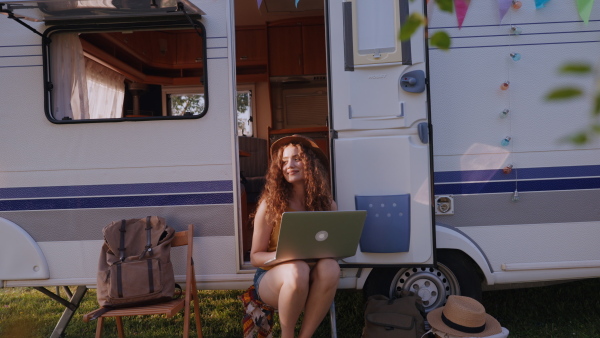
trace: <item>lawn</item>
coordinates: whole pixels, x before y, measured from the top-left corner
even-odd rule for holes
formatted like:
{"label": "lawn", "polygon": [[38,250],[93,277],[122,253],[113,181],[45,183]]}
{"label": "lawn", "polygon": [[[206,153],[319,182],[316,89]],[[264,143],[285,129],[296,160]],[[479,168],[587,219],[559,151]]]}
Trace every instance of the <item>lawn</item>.
{"label": "lawn", "polygon": [[[483,303],[489,313],[498,319],[502,325],[510,330],[510,337],[600,337],[600,278],[534,288],[483,292]],[[27,288],[0,289],[0,337],[49,337],[62,311],[61,305],[35,290]],[[241,337],[242,306],[237,297],[243,291],[201,291],[200,295],[204,337]],[[362,329],[364,300],[361,291],[353,290],[339,290],[336,299],[338,338],[359,337]],[[145,337],[165,337],[180,336],[183,318],[179,315],[172,319],[157,317],[124,318],[126,334],[130,336]],[[89,291],[65,333],[65,337],[94,337],[95,323],[83,323],[81,317],[83,313],[93,310],[97,305],[94,291]],[[327,317],[314,337],[330,337],[329,321]],[[104,337],[116,337],[115,321],[107,320]],[[275,330],[275,337],[279,336],[277,324]]]}

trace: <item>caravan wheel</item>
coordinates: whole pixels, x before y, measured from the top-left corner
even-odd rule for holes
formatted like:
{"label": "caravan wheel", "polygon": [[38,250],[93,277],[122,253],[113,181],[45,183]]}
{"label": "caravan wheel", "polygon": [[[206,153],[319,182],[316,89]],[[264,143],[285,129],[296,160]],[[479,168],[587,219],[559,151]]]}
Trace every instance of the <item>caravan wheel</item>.
{"label": "caravan wheel", "polygon": [[452,251],[445,251],[438,254],[438,267],[417,267],[397,269],[386,268],[373,270],[366,283],[364,290],[367,297],[374,294],[384,294],[390,297],[399,296],[400,290],[408,290],[420,295],[427,312],[444,305],[449,295],[462,295],[481,300],[481,280],[476,270],[467,257],[462,254]]}

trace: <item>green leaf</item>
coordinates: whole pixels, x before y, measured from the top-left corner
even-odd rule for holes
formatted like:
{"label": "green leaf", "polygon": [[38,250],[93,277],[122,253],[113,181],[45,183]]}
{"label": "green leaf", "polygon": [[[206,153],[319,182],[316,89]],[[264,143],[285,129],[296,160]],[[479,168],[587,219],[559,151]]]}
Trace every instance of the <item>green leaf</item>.
{"label": "green leaf", "polygon": [[436,3],[440,9],[440,10],[451,13],[453,12],[453,8],[454,8],[452,0],[435,0]]}
{"label": "green leaf", "polygon": [[400,28],[399,39],[402,41],[406,41],[410,39],[410,38],[416,31],[420,26],[425,24],[425,19],[420,13],[414,12],[408,18],[404,25]]}
{"label": "green leaf", "polygon": [[591,126],[591,128],[595,133],[599,133],[600,135],[600,126],[599,124],[595,124]]}
{"label": "green leaf", "polygon": [[451,43],[451,39],[449,35],[444,31],[438,31],[431,36],[430,41],[430,45],[431,45],[443,50],[449,50]]}
{"label": "green leaf", "polygon": [[594,99],[594,106],[593,115],[596,116],[600,115],[600,92],[598,93],[597,93]]}
{"label": "green leaf", "polygon": [[559,88],[552,91],[546,96],[546,100],[561,100],[574,98],[582,95],[582,90],[578,88],[572,87],[562,87],[564,88]]}
{"label": "green leaf", "polygon": [[592,72],[592,67],[590,64],[586,63],[570,63],[562,66],[559,71],[562,73],[573,74],[587,74]]}
{"label": "green leaf", "polygon": [[580,145],[587,143],[589,140],[588,136],[585,132],[581,132],[581,133],[576,134],[569,137],[569,139],[572,143]]}

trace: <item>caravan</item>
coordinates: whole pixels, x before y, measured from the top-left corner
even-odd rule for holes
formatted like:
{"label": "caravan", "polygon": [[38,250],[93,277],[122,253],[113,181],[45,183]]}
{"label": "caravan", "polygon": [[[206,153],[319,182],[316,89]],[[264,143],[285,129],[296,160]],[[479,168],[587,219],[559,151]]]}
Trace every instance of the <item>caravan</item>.
{"label": "caravan", "polygon": [[[451,51],[429,47],[422,28],[408,41],[399,41],[396,34],[411,12],[426,13],[425,0],[299,0],[227,1],[198,0],[114,1],[66,1],[0,0],[0,155],[0,287],[35,287],[46,293],[51,286],[79,286],[69,302],[77,305],[88,287],[94,288],[102,227],[114,220],[159,215],[178,230],[195,223],[196,279],[201,289],[244,289],[251,284],[254,271],[248,260],[252,213],[264,182],[269,145],[280,137],[296,133],[314,138],[329,158],[335,198],[340,210],[368,210],[368,220],[356,255],[341,260],[340,288],[364,289],[367,294],[416,290],[429,310],[444,304],[450,294],[478,297],[488,288],[600,277],[600,252],[595,242],[600,235],[600,218],[595,202],[600,195],[600,145],[594,140],[580,146],[560,140],[590,124],[589,99],[551,105],[542,98],[550,89],[568,82],[596,91],[594,78],[562,78],[555,71],[567,61],[595,63],[600,51],[598,7],[593,8],[589,23],[583,24],[573,2],[553,1],[538,9],[528,0],[499,20],[497,1],[473,1],[459,29],[455,16],[429,7],[429,32],[444,30],[452,36]],[[183,277],[183,258],[174,253],[176,277]],[[73,314],[68,307],[55,332],[60,333]]]}

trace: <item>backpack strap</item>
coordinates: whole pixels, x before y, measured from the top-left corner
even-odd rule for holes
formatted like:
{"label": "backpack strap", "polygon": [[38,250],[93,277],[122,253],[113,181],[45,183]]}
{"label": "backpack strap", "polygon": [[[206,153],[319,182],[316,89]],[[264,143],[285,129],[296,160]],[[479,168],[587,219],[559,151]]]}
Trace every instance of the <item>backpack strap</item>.
{"label": "backpack strap", "polygon": [[126,251],[125,244],[125,239],[126,225],[126,221],[124,218],[121,223],[120,232],[120,241],[119,254],[119,258],[121,262],[124,260],[125,256],[125,249]]}
{"label": "backpack strap", "polygon": [[152,250],[151,235],[151,229],[152,231],[151,222],[151,216],[147,216],[146,219],[146,228],[145,228],[147,236],[146,235],[147,241],[144,252],[142,253],[141,258],[143,258],[147,252],[149,252],[151,257],[153,254]]}
{"label": "backpack strap", "polygon": [[154,278],[153,274],[154,274],[152,266],[152,259],[147,259],[147,270],[148,274],[149,290],[150,293],[154,293],[155,289],[154,288]]}
{"label": "backpack strap", "polygon": [[112,308],[110,307],[105,306],[96,311],[90,319],[90,320],[94,320],[98,318],[108,311],[112,310]]}
{"label": "backpack strap", "polygon": [[121,223],[120,232],[120,239],[119,256],[120,262],[117,262],[117,289],[119,298],[123,297],[122,292],[122,279],[121,264],[125,258],[125,250],[126,252],[125,243],[126,221],[124,218]]}

